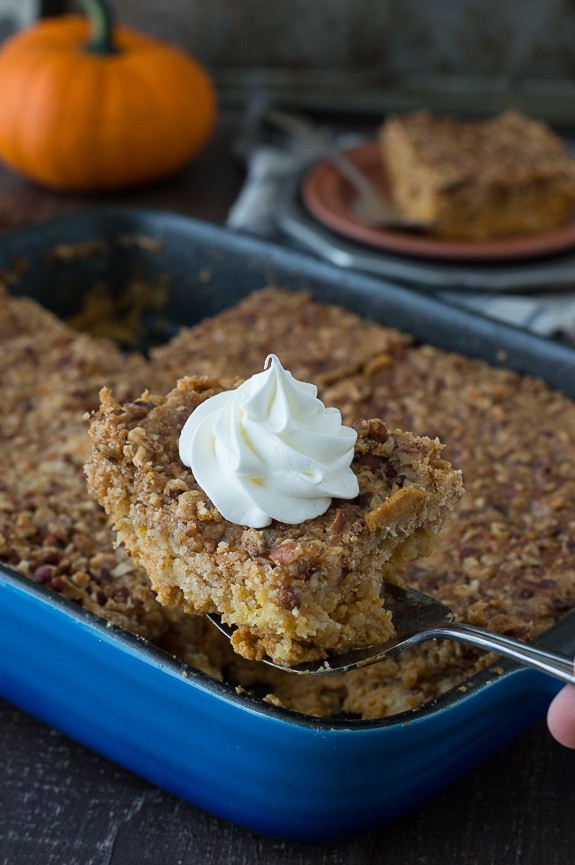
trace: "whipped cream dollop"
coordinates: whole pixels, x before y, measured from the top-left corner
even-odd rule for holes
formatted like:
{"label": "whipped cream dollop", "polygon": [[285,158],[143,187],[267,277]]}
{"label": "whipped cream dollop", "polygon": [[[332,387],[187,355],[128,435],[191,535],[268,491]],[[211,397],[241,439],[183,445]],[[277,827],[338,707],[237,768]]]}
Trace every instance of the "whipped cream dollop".
{"label": "whipped cream dollop", "polygon": [[283,368],[278,358],[272,354],[266,359],[263,372],[254,375],[236,389],[215,395],[199,405],[188,418],[181,432],[179,443],[180,460],[190,467],[198,483],[226,520],[236,524],[259,528],[269,525],[273,519],[294,525],[323,514],[334,498],[352,499],[359,494],[358,481],[351,467],[357,434],[352,428],[343,425],[339,409],[325,407],[314,385],[299,381]]}

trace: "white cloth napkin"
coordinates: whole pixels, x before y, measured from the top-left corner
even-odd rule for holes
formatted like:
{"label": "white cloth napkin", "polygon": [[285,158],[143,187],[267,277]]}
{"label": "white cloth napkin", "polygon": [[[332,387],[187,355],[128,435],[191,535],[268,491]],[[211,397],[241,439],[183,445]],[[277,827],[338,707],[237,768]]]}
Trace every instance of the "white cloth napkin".
{"label": "white cloth napkin", "polygon": [[[456,286],[458,275],[457,265],[449,264],[445,288],[441,288],[441,271],[437,274],[437,265],[428,265],[436,270],[433,285],[425,285],[425,264],[420,261],[416,263],[421,280],[421,287],[433,289],[445,300],[545,336],[556,336],[575,343],[575,250],[573,253],[537,262],[521,262],[516,273],[507,266],[505,273],[515,280],[513,291],[496,291],[487,284],[495,279],[493,269],[485,272],[485,291],[481,286],[481,263],[472,280],[477,290],[458,290]],[[279,146],[262,143],[254,146],[247,158],[245,184],[228,215],[227,224],[230,228],[277,241],[285,240],[285,236],[278,225],[278,208],[286,187],[309,163],[312,155],[307,146],[291,141]],[[390,278],[409,269],[409,264],[392,256],[386,258]],[[358,142],[357,136],[337,140],[344,148]],[[461,270],[461,285],[465,286],[465,273]],[[525,290],[522,290],[521,278],[525,278]]]}

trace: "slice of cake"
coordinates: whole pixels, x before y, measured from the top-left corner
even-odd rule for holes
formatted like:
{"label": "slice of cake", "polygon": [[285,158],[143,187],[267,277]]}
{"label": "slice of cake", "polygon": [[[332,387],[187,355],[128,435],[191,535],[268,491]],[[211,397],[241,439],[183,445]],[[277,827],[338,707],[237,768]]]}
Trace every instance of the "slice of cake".
{"label": "slice of cake", "polygon": [[575,161],[568,152],[562,140],[545,124],[511,111],[484,121],[460,121],[421,111],[410,114],[389,116],[380,130],[381,152],[393,199],[405,217],[434,224],[433,233],[443,237],[478,241],[507,236],[549,232],[563,225],[572,213],[575,202]]}
{"label": "slice of cake", "polygon": [[[272,362],[273,384],[261,372],[263,390],[253,389],[257,375],[241,386],[247,394],[239,405],[241,387],[225,392],[216,379],[186,377],[165,397],[145,392],[141,398],[120,406],[104,388],[100,409],[91,420],[93,454],[86,468],[90,490],[110,516],[120,541],[148,574],[160,601],[197,614],[219,612],[227,623],[236,626],[232,643],[237,652],[251,659],[269,658],[284,665],[325,658],[331,652],[384,641],[394,633],[391,618],[379,596],[382,580],[399,581],[402,563],[425,554],[445,517],[462,494],[461,475],[442,459],[440,442],[389,429],[381,420],[363,421],[338,433],[341,416],[301,389],[313,386],[280,377]],[[181,460],[188,450],[182,430],[190,423],[195,424],[196,474]],[[229,430],[235,416],[243,422],[224,444],[213,439],[213,429]],[[244,422],[247,415],[261,423],[262,430]],[[201,476],[203,484],[214,484],[209,496],[197,480]],[[350,454],[342,454],[341,438]],[[230,516],[226,519],[213,500]]]}

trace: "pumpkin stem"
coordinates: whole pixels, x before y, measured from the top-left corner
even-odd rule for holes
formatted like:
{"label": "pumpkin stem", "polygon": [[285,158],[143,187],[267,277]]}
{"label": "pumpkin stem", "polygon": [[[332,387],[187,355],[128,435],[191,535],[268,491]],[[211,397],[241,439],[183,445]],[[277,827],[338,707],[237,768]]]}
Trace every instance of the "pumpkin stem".
{"label": "pumpkin stem", "polygon": [[114,41],[114,17],[111,9],[106,0],[80,0],[81,5],[83,6],[88,18],[90,30],[90,37],[85,47],[88,52],[99,54],[114,54],[119,50]]}

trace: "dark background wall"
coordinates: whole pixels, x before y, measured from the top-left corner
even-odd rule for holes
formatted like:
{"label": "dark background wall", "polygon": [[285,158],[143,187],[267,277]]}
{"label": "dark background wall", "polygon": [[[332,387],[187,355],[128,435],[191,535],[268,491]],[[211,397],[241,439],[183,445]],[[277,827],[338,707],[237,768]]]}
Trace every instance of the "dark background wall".
{"label": "dark background wall", "polygon": [[[485,112],[510,103],[556,119],[570,121],[575,112],[575,0],[288,0],[110,0],[119,20],[130,26],[173,41],[200,58],[215,74],[226,99],[243,99],[255,88],[264,87],[281,94],[284,98],[323,107],[388,108],[413,102]],[[78,0],[0,0],[0,9],[39,5],[50,11],[80,9]]]}

